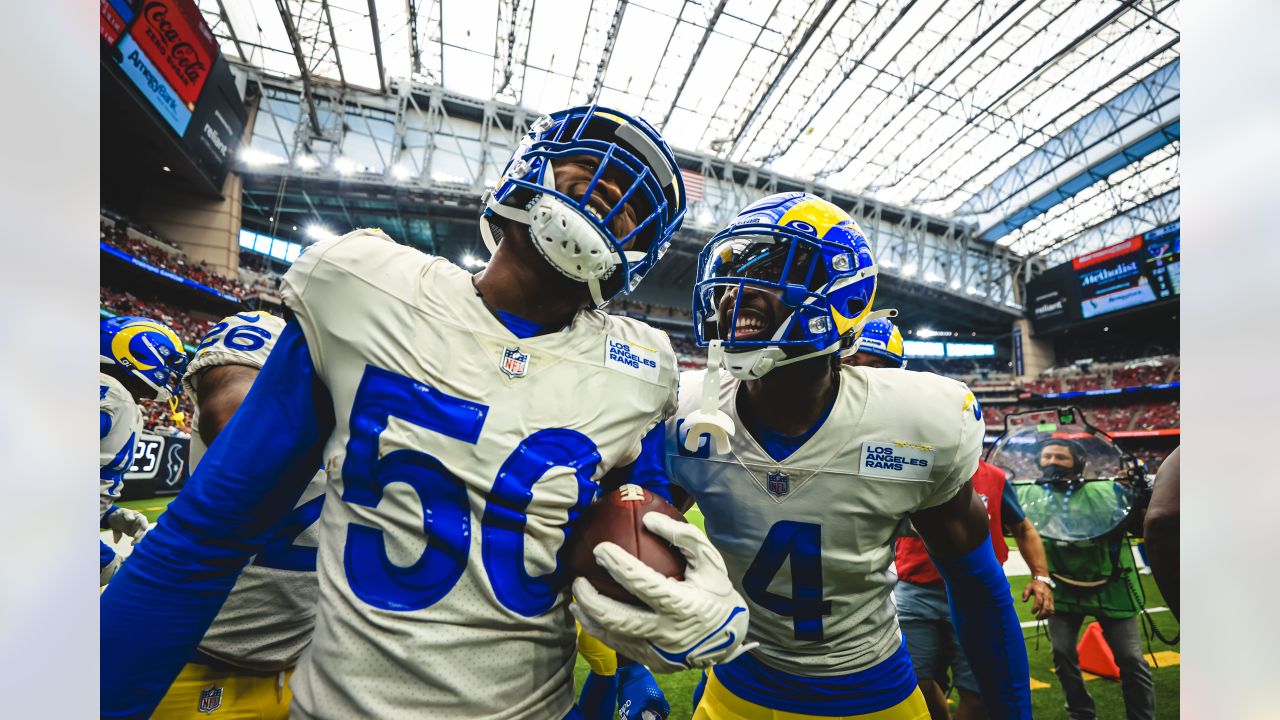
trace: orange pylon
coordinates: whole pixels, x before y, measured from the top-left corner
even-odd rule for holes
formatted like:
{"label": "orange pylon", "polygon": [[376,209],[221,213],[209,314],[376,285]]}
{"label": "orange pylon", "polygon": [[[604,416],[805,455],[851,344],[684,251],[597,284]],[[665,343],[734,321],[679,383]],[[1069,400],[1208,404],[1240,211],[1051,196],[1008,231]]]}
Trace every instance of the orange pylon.
{"label": "orange pylon", "polygon": [[1112,651],[1105,641],[1100,624],[1095,621],[1088,625],[1078,645],[1079,666],[1083,671],[1115,680],[1119,680],[1120,672]]}

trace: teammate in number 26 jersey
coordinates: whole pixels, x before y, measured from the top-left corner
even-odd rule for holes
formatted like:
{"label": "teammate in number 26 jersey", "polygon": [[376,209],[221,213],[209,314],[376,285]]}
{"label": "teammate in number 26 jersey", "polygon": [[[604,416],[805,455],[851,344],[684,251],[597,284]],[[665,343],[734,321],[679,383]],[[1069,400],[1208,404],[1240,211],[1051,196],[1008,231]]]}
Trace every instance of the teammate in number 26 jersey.
{"label": "teammate in number 26 jersey", "polygon": [[[235,666],[258,671],[280,671],[294,666],[309,641],[314,623],[314,607],[318,592],[315,570],[316,529],[313,524],[323,502],[324,474],[318,471],[296,506],[292,524],[286,522],[281,534],[241,574],[230,596],[202,641],[199,650],[214,658]],[[194,404],[202,372],[229,364],[261,369],[285,325],[283,320],[265,312],[251,312],[226,317],[205,336],[185,374],[182,385]],[[194,418],[190,452],[190,468],[194,471],[207,449],[200,433],[199,414]]]}
{"label": "teammate in number 26 jersey", "polygon": [[[311,639],[318,588],[315,570],[316,541],[314,524],[323,502],[323,474],[318,472],[293,511],[280,526],[279,532],[245,568],[199,646],[152,715],[155,720],[182,720],[215,710],[248,720],[281,720],[288,717],[291,696],[286,689],[287,676]],[[257,372],[261,369],[286,323],[266,312],[247,312],[229,316],[213,326],[203,338],[183,378],[184,389],[196,408],[190,452],[191,467],[195,470],[207,450],[204,438],[214,438],[234,413]]]}

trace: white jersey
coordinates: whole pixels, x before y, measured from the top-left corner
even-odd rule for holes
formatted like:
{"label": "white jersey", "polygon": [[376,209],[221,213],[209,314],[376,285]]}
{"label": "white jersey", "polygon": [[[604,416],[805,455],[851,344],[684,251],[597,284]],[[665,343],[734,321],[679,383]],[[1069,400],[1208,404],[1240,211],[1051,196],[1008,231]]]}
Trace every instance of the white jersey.
{"label": "white jersey", "polygon": [[[208,655],[235,666],[260,671],[279,671],[293,667],[310,641],[313,628],[318,587],[315,569],[316,530],[314,519],[318,517],[324,494],[324,476],[322,471],[314,477],[279,533],[243,570],[229,596],[200,643],[199,649]],[[264,312],[248,312],[226,317],[204,336],[183,378],[184,389],[196,407],[190,446],[190,467],[193,472],[207,449],[199,432],[197,390],[202,371],[218,366],[239,365],[260,370],[285,325],[283,320]]]}
{"label": "white jersey", "polygon": [[[761,643],[752,653],[772,668],[806,676],[836,676],[867,669],[889,657],[901,644],[891,592],[897,576],[891,571],[894,531],[909,513],[949,501],[976,469],[985,427],[975,400],[962,383],[924,372],[846,367],[841,369],[838,395],[826,421],[800,448],[780,463],[772,459],[740,421],[735,400],[741,383],[726,373],[721,376],[719,405],[737,427],[729,454],[710,454],[705,438],[700,452],[689,453],[676,443],[681,420],[668,424],[667,459],[672,482],[690,492],[704,515],[706,533],[724,557],[730,576],[752,612],[748,640]],[[678,419],[699,408],[704,372],[682,373]]]}
{"label": "white jersey", "polygon": [[131,395],[118,380],[100,371],[100,518],[110,508],[115,498],[119,497],[124,475],[132,465],[135,445],[143,427],[143,420],[141,411]]}
{"label": "white jersey", "polygon": [[332,396],[336,426],[324,449],[329,485],[320,523],[320,600],[314,639],[292,678],[293,717],[518,718],[561,720],[572,706],[575,631],[557,558],[569,523],[594,497],[603,474],[637,459],[644,435],[675,410],[676,361],[667,336],[637,321],[584,309],[561,331],[520,340],[493,316],[475,290],[469,274],[445,260],[396,244],[380,231],[361,230],[308,248],[285,275],[282,294],[301,324],[316,370]]}

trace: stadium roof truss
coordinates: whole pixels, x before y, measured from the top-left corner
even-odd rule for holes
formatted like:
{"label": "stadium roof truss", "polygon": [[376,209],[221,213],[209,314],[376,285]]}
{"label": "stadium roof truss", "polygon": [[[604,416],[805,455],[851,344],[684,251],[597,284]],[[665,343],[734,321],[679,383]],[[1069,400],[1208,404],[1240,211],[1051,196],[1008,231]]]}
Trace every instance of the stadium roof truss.
{"label": "stadium roof truss", "polygon": [[[914,217],[945,253],[936,266],[907,241],[893,240],[885,263],[970,288],[947,237],[963,237],[964,254],[982,246],[1014,273],[1106,243],[1137,222],[1178,216],[1179,28],[1177,0],[815,0],[403,0],[275,0],[274,7],[249,0],[197,0],[225,51],[263,90],[254,136],[242,159],[250,171],[367,179],[419,188],[474,191],[494,179],[512,140],[538,112],[595,101],[640,114],[659,126],[680,154],[682,165],[706,178],[702,196],[691,209],[691,224],[708,228],[769,187],[796,187],[851,200],[850,208],[883,207],[892,218]],[[1008,292],[995,303],[1017,302]]]}

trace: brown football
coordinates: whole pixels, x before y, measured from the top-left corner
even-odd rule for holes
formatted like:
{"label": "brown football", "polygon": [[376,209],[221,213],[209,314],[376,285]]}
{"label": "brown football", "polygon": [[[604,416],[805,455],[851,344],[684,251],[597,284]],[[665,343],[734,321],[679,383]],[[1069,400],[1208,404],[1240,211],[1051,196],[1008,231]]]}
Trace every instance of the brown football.
{"label": "brown football", "polygon": [[642,523],[643,514],[651,511],[660,512],[685,523],[685,519],[675,507],[662,498],[637,485],[627,484],[603,496],[590,506],[579,519],[567,550],[569,574],[571,578],[586,577],[603,595],[636,605],[643,604],[620,585],[594,560],[593,549],[601,542],[613,542],[655,570],[669,577],[682,580],[687,561],[679,550],[648,530]]}

